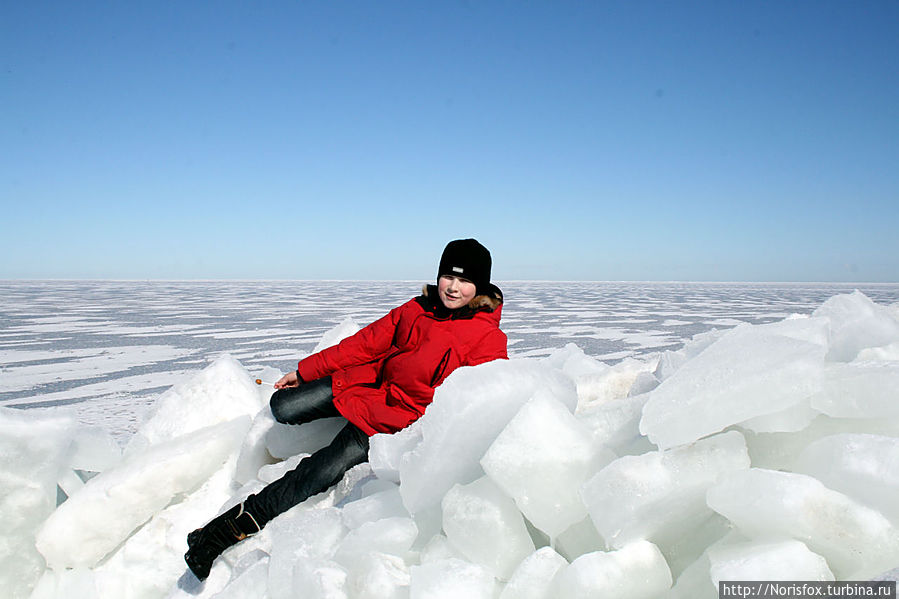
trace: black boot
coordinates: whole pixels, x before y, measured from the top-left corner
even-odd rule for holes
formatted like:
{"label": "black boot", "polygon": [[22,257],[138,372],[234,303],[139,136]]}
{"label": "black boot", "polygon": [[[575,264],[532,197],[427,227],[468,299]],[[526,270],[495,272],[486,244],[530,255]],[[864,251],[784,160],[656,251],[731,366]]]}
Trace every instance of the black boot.
{"label": "black boot", "polygon": [[259,532],[260,528],[252,514],[244,510],[244,504],[240,503],[212,520],[205,526],[190,533],[187,538],[189,548],[184,557],[188,566],[198,579],[204,580],[208,577],[213,561],[226,549],[253,534]]}

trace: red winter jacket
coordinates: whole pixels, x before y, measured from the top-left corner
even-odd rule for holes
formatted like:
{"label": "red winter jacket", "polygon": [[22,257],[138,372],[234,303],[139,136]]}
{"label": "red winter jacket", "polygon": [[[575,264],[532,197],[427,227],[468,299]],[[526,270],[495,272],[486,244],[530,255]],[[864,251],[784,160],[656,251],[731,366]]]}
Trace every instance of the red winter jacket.
{"label": "red winter jacket", "polygon": [[298,373],[305,382],[331,375],[335,406],[342,415],[369,435],[396,432],[420,418],[432,400],[434,391],[452,371],[461,366],[471,366],[496,359],[507,358],[507,338],[499,328],[503,297],[499,289],[491,285],[488,293],[476,296],[467,306],[451,312],[440,302],[435,285],[425,287],[423,295],[410,300],[336,345],[305,358],[298,363]]}

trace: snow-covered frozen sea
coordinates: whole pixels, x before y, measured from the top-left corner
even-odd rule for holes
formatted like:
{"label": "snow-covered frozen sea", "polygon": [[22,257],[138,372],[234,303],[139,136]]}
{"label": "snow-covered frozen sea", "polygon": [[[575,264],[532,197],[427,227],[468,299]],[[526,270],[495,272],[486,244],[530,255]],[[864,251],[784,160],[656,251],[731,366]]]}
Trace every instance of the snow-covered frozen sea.
{"label": "snow-covered frozen sea", "polygon": [[[350,316],[362,326],[420,292],[420,281],[0,281],[0,406],[27,408],[70,405],[82,423],[101,425],[122,441],[135,431],[142,414],[162,391],[198,372],[224,352],[233,355],[253,374],[268,366],[285,372],[313,349],[323,333]],[[757,324],[780,320],[793,313],[808,314],[830,296],[858,289],[880,305],[899,301],[899,284],[542,282],[499,282],[506,296],[502,326],[509,338],[511,357],[544,356],[569,343],[576,343],[588,356],[610,363],[679,347],[695,334],[714,329],[728,329],[742,322]]]}

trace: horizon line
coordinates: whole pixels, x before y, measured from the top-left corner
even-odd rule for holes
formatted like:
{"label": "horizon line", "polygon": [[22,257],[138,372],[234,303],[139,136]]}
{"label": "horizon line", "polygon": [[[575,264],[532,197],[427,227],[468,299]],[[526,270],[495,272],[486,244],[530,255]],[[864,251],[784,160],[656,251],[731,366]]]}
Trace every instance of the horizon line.
{"label": "horizon line", "polygon": [[[795,280],[787,281],[771,280],[767,281],[755,280],[677,280],[602,279],[499,279],[491,283],[630,283],[653,284],[718,284],[733,285],[740,284],[775,285],[899,285],[899,281],[810,281]],[[61,282],[178,282],[186,283],[215,282],[276,282],[281,283],[314,282],[342,283],[351,282],[385,282],[420,283],[422,279],[325,279],[217,278],[24,278],[4,279],[0,278],[0,283]]]}

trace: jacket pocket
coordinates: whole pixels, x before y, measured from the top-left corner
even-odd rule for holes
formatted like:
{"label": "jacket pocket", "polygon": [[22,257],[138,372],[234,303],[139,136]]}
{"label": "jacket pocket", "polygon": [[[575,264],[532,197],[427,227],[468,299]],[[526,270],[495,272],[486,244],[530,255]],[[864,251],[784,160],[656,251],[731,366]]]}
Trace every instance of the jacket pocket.
{"label": "jacket pocket", "polygon": [[452,349],[447,349],[441,360],[436,368],[431,380],[430,385],[432,388],[436,386],[443,376],[446,370],[450,360],[451,353]]}

